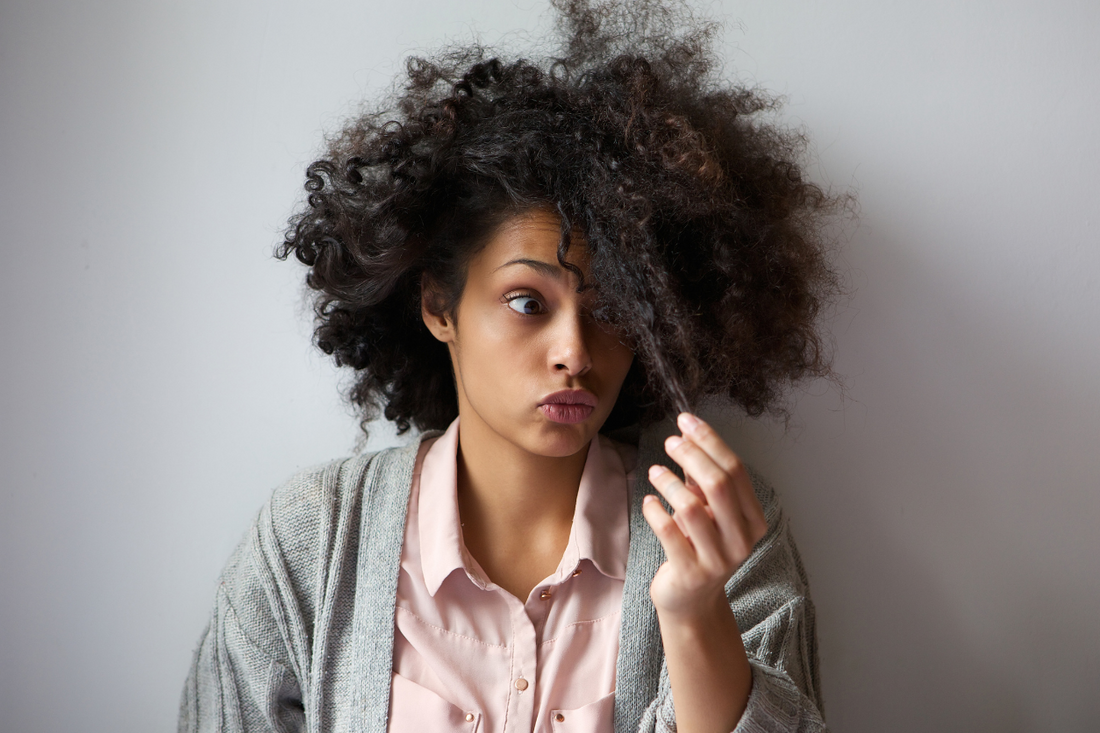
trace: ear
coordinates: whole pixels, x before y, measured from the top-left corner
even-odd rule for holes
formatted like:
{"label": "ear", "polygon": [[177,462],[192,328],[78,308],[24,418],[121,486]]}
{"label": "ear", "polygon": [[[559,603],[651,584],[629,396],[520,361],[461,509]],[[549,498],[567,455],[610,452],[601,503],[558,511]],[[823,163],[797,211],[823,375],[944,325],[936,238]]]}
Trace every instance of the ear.
{"label": "ear", "polygon": [[423,279],[421,283],[421,311],[422,319],[429,330],[437,340],[446,343],[453,342],[455,333],[455,326],[453,321],[441,308],[441,299],[436,291],[427,279]]}

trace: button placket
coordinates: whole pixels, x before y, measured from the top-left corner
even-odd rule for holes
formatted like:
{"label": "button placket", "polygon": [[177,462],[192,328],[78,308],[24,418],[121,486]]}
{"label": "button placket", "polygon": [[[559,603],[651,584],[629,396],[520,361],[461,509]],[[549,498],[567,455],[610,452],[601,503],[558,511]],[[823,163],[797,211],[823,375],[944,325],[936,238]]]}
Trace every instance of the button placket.
{"label": "button placket", "polygon": [[535,627],[522,602],[513,597],[508,600],[512,610],[511,616],[513,633],[512,662],[513,677],[511,683],[509,713],[504,733],[529,733],[534,722],[535,708],[535,689],[537,670],[537,648]]}

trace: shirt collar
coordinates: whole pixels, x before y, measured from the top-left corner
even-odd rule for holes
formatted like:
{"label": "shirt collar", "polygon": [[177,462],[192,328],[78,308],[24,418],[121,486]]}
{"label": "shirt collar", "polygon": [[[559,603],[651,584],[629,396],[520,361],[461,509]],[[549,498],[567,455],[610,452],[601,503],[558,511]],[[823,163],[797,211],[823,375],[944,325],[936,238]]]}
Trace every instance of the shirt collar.
{"label": "shirt collar", "polygon": [[[605,576],[624,580],[629,539],[628,478],[622,459],[611,440],[599,435],[590,444],[580,482],[573,522],[565,551],[552,581],[557,582],[573,571],[581,559],[589,559]],[[484,587],[488,582],[475,560],[467,551],[462,537],[457,498],[457,470],[458,422],[457,417],[425,454],[421,471],[418,504],[418,527],[423,575],[428,592],[434,597],[443,581],[455,570],[464,570],[476,584]]]}

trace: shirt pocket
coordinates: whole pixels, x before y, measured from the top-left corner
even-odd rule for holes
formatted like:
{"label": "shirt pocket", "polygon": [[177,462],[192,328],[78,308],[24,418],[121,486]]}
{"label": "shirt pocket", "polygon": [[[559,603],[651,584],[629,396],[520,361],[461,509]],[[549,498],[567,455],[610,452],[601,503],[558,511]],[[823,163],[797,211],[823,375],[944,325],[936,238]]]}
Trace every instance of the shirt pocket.
{"label": "shirt pocket", "polygon": [[612,692],[582,707],[571,710],[550,710],[551,730],[555,733],[611,733],[613,729],[615,698],[616,693]]}
{"label": "shirt pocket", "polygon": [[438,731],[442,733],[477,733],[482,715],[476,710],[464,710],[444,699],[435,692],[395,673],[392,676],[388,733],[422,733],[426,731]]}

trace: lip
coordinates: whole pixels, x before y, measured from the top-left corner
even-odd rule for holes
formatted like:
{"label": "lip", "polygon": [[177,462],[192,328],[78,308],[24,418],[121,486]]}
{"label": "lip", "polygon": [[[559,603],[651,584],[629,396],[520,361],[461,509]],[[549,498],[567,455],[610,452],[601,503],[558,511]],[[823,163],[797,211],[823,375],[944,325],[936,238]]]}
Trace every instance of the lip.
{"label": "lip", "polygon": [[541,399],[539,406],[548,405],[581,405],[595,408],[598,404],[598,398],[592,393],[586,390],[580,389],[575,390],[562,390],[548,395]]}
{"label": "lip", "polygon": [[585,390],[563,390],[546,396],[540,401],[539,408],[546,418],[553,422],[565,424],[575,424],[583,422],[592,414],[598,402],[598,398],[592,393]]}

